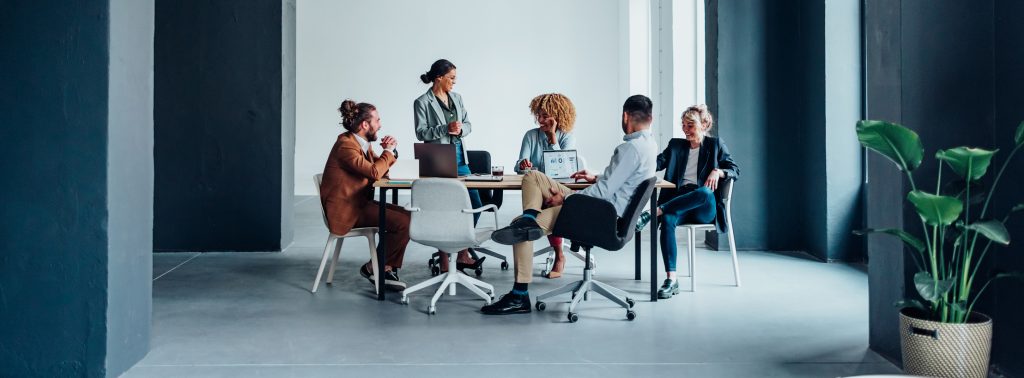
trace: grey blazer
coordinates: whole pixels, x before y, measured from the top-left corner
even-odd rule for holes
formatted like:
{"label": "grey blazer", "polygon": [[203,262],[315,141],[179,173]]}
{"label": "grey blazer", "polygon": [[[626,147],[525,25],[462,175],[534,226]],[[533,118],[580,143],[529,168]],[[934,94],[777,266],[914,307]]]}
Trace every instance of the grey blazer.
{"label": "grey blazer", "polygon": [[[437,99],[429,88],[425,93],[417,98],[414,102],[414,111],[415,133],[418,140],[429,143],[452,144],[451,137],[448,133],[448,127]],[[460,95],[454,92],[449,92],[450,101],[455,106],[456,116],[462,124],[462,132],[461,137],[465,138],[471,133],[472,127]],[[462,146],[465,150],[465,142]]]}

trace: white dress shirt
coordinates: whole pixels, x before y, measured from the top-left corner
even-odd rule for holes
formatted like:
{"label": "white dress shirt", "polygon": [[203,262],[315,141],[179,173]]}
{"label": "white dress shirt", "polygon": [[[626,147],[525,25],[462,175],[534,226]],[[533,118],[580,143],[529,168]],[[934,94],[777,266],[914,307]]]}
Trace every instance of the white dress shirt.
{"label": "white dress shirt", "polygon": [[624,136],[623,143],[616,147],[610,162],[602,174],[598,176],[596,183],[589,187],[576,193],[607,200],[613,204],[619,216],[622,217],[632,195],[641,182],[655,176],[655,172],[658,147],[653,141],[652,132],[648,129],[635,132]]}

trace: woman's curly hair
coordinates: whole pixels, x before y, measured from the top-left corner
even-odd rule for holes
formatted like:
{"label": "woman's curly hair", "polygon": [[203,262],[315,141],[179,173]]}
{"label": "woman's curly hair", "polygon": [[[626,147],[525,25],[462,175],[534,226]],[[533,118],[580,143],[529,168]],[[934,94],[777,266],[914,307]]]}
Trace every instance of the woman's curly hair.
{"label": "woman's curly hair", "polygon": [[555,118],[557,122],[557,129],[565,133],[571,132],[574,126],[576,115],[575,107],[568,97],[558,93],[549,93],[540,95],[532,99],[529,106],[532,113],[535,116],[543,112]]}

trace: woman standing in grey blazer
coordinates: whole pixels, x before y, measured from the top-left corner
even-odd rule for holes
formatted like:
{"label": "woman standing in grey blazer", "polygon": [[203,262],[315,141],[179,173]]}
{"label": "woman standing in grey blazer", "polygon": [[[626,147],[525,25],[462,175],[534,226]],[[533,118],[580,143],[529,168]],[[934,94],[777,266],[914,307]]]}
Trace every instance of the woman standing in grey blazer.
{"label": "woman standing in grey blazer", "polygon": [[[456,81],[456,66],[446,59],[439,59],[432,64],[429,71],[419,76],[423,84],[431,84],[431,88],[414,101],[414,113],[415,133],[418,140],[428,143],[436,143],[451,144],[455,145],[458,175],[463,176],[471,174],[463,140],[472,132],[472,126],[460,95],[452,91]],[[482,264],[484,257],[474,261],[465,249],[458,254],[457,269],[476,269]],[[483,206],[478,190],[468,190],[473,209]],[[440,271],[448,271],[448,260],[446,254],[440,253]],[[479,217],[479,214],[474,214],[474,225]]]}

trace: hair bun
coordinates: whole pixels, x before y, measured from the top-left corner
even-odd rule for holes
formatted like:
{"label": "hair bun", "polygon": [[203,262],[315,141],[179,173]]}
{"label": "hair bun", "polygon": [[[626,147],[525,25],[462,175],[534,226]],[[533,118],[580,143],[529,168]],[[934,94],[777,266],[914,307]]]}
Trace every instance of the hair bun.
{"label": "hair bun", "polygon": [[428,84],[432,82],[432,80],[429,75],[429,72],[428,72],[421,75],[420,76],[421,81],[425,84]]}
{"label": "hair bun", "polygon": [[341,113],[343,121],[343,125],[349,125],[356,117],[358,112],[358,108],[357,103],[349,99],[345,99],[342,103],[338,110]]}

